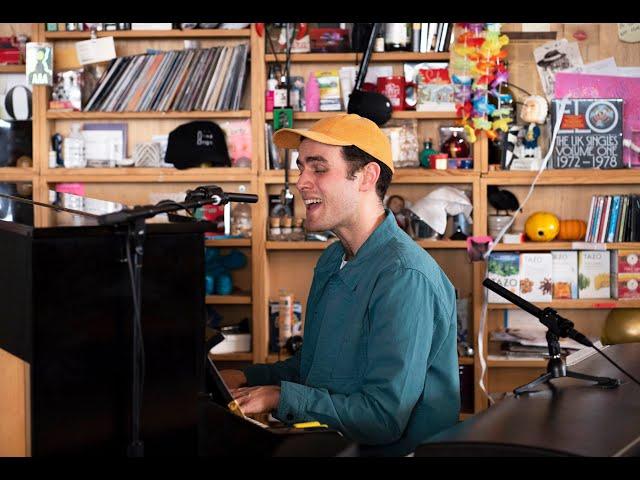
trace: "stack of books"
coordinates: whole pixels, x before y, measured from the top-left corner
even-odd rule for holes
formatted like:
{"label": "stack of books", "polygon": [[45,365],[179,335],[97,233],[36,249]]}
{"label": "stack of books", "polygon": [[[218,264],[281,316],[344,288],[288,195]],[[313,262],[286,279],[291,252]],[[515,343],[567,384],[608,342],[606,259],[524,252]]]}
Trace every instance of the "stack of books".
{"label": "stack of books", "polygon": [[202,49],[191,49],[143,54],[116,58],[110,64],[84,107],[84,111],[116,112],[181,111],[214,111],[239,109],[247,71],[248,43],[243,43],[235,46],[225,46]]}
{"label": "stack of books", "polygon": [[[454,23],[426,23],[422,22],[420,30],[420,38],[419,49],[417,49],[420,53],[435,52],[445,52],[449,51],[452,40],[452,34],[454,27]],[[413,50],[416,51],[415,45]]]}
{"label": "stack of books", "polygon": [[640,241],[640,226],[637,219],[640,214],[640,195],[631,194],[627,195],[594,195],[592,198],[585,242],[607,243],[634,242]]}

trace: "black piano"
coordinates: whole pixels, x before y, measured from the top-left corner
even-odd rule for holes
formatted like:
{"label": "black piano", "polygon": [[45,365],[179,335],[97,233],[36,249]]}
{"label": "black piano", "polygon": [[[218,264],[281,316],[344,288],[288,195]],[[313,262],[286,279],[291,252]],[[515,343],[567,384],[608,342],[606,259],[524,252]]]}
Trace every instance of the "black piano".
{"label": "black piano", "polygon": [[[574,371],[596,376],[618,378],[622,383],[618,388],[608,389],[597,387],[594,383],[568,378],[555,379],[549,384],[538,386],[535,392],[515,397],[511,394],[488,409],[434,436],[425,444],[416,449],[415,456],[595,456],[599,457],[616,456],[640,456],[640,387],[598,354],[594,354],[569,368]],[[640,378],[640,343],[612,345],[603,352],[636,378]]]}
{"label": "black piano", "polygon": [[[95,216],[120,210],[122,205],[50,191],[50,203],[59,210],[1,198],[4,215],[0,221],[0,380],[3,390],[0,394],[0,456],[58,456],[63,455],[126,456],[131,434],[132,402],[132,333],[133,311],[131,282],[126,259],[126,228],[100,226]],[[248,423],[212,402],[207,390],[205,362],[208,350],[205,340],[204,232],[211,227],[207,223],[171,222],[156,219],[147,222],[143,264],[141,321],[145,363],[140,428],[145,456],[302,454],[301,446],[327,455],[348,452],[351,444],[337,435],[309,434],[306,440],[287,443],[289,437]]]}

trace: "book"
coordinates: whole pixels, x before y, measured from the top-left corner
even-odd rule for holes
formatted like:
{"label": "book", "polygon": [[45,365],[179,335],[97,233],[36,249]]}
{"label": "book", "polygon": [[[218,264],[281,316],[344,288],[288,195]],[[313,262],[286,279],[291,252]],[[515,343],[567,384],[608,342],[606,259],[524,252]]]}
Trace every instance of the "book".
{"label": "book", "polygon": [[591,242],[590,238],[591,234],[590,234],[593,223],[594,206],[596,201],[596,197],[592,196],[589,213],[588,216],[588,224],[587,224],[585,240],[587,242]]}
{"label": "book", "polygon": [[610,243],[615,241],[615,237],[614,237],[618,220],[620,205],[620,201],[621,197],[618,195],[612,196],[612,203],[609,223],[606,238],[606,242]]}
{"label": "book", "polygon": [[611,204],[611,196],[607,194],[604,198],[603,208],[598,231],[597,243],[603,243],[605,240],[606,230],[609,217],[609,213]]}

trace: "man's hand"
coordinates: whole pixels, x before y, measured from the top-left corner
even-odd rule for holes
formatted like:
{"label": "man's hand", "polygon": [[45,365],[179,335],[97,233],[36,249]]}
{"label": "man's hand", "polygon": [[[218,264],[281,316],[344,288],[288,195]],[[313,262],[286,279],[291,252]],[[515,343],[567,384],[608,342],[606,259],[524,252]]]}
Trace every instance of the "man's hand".
{"label": "man's hand", "polygon": [[246,385],[247,381],[246,377],[243,372],[239,370],[228,369],[226,370],[221,370],[220,374],[225,383],[230,390],[236,389],[242,387]]}
{"label": "man's hand", "polygon": [[280,386],[259,386],[255,387],[249,387],[233,389],[231,393],[238,403],[243,412],[247,414],[262,413],[270,412],[278,408],[280,396]]}

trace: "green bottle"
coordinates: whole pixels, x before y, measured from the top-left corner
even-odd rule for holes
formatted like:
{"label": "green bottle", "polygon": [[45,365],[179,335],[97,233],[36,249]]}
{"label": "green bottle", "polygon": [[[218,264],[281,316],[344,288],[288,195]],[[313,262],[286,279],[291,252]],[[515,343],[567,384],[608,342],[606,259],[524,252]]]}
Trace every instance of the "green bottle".
{"label": "green bottle", "polygon": [[420,154],[420,163],[423,168],[431,168],[430,161],[429,157],[434,154],[437,154],[438,152],[432,148],[432,140],[430,139],[423,142],[424,146],[423,150]]}

